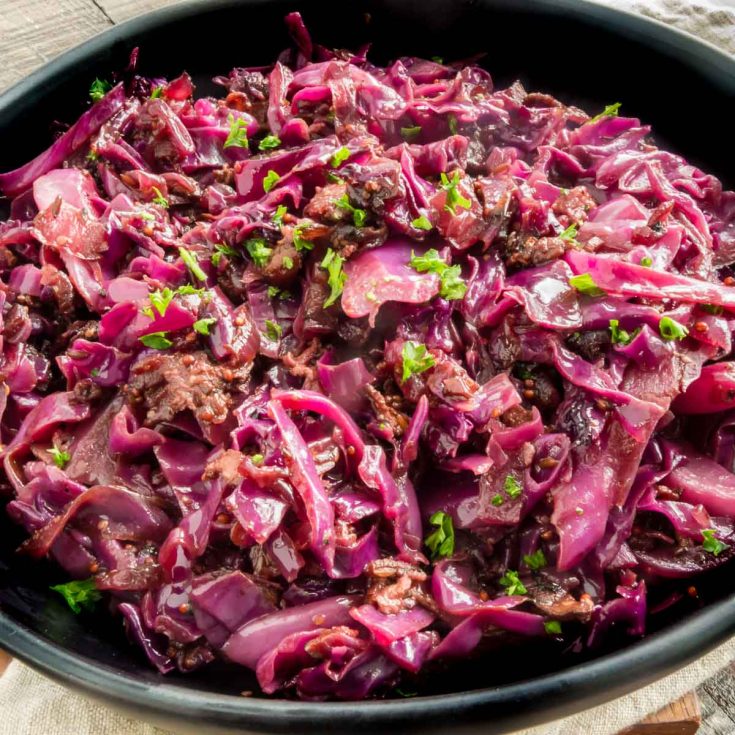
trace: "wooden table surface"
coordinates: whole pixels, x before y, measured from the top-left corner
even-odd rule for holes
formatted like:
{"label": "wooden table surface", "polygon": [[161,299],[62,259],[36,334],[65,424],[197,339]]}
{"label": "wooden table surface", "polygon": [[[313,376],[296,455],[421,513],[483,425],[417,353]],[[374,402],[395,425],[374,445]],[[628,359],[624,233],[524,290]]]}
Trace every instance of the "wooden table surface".
{"label": "wooden table surface", "polygon": [[[65,50],[114,25],[134,16],[158,7],[173,4],[176,0],[48,0],[41,2],[34,0],[0,0],[0,92]],[[673,703],[621,735],[714,735],[735,735],[735,663],[727,669],[703,684],[694,692]],[[7,656],[0,651],[0,675],[7,664]],[[719,0],[720,5],[735,7],[735,0]]]}

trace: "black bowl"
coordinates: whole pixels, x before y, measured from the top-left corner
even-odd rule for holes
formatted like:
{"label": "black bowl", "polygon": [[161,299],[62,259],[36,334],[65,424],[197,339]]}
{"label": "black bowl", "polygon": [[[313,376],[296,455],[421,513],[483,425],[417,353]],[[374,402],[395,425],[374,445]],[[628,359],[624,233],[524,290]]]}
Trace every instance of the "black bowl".
{"label": "black bowl", "polygon": [[[115,27],[49,64],[0,97],[0,171],[17,166],[49,144],[53,120],[73,121],[83,109],[91,80],[124,68],[134,45],[141,49],[139,70],[144,74],[170,76],[188,68],[202,92],[210,88],[212,76],[236,66],[268,63],[288,42],[281,18],[291,10],[300,9],[318,42],[345,47],[373,41],[372,57],[378,61],[409,54],[462,58],[481,51],[499,86],[520,78],[528,88],[549,92],[592,111],[619,100],[625,112],[653,123],[658,141],[732,184],[731,114],[735,92],[735,61],[707,44],[647,19],[580,0],[281,0],[200,1],[165,9]],[[669,673],[701,655],[735,631],[735,587],[728,569],[697,581],[700,596],[652,619],[652,633],[640,643],[621,640],[585,659],[536,646],[505,651],[435,674],[413,699],[348,703],[309,703],[240,696],[241,691],[257,689],[250,674],[220,662],[193,675],[160,677],[124,639],[120,621],[103,616],[75,617],[48,588],[62,577],[51,565],[38,564],[14,553],[23,534],[0,512],[0,646],[47,675],[130,714],[184,732],[292,733],[438,731],[498,733],[556,718],[620,696]]]}

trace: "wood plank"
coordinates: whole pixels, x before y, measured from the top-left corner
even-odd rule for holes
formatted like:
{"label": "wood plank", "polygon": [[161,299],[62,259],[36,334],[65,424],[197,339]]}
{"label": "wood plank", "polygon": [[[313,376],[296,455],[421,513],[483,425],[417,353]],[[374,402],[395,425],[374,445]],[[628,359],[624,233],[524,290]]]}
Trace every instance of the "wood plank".
{"label": "wood plank", "polygon": [[700,706],[696,692],[690,692],[677,700],[667,705],[655,713],[647,717],[639,723],[622,731],[619,735],[694,735],[699,729],[702,720]]}
{"label": "wood plank", "polygon": [[178,0],[97,0],[97,3],[115,23],[119,23],[133,17],[157,8],[175,4]]}
{"label": "wood plank", "polygon": [[30,2],[26,0],[2,0],[0,16],[0,91],[5,89],[57,55],[110,26],[112,22],[92,0],[54,0],[50,2]]}

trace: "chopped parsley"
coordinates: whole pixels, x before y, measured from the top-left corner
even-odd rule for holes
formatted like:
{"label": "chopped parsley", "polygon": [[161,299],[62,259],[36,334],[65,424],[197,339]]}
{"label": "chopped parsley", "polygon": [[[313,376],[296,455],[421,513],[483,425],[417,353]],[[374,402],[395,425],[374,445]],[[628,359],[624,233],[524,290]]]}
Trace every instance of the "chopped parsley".
{"label": "chopped parsley", "polygon": [[433,56],[432,55],[431,60],[438,64],[443,65],[444,61],[443,57],[439,56]]}
{"label": "chopped parsley", "polygon": [[152,91],[150,97],[152,99],[161,98],[163,94],[164,89],[163,86],[156,86]]}
{"label": "chopped parsley", "polygon": [[432,367],[436,364],[435,359],[431,353],[429,353],[425,345],[410,341],[404,343],[402,350],[402,373],[401,382],[405,383],[410,377],[424,372]]}
{"label": "chopped parsley", "polygon": [[279,298],[281,291],[278,287],[274,286],[268,286],[267,291],[268,297],[272,299]]}
{"label": "chopped parsley", "polygon": [[507,570],[505,574],[500,578],[499,582],[502,587],[504,587],[507,595],[523,595],[527,593],[527,589],[519,579],[517,571]]}
{"label": "chopped parsley", "polygon": [[264,238],[251,238],[245,242],[245,247],[250,255],[256,267],[263,268],[268,262],[273,252],[272,248],[268,247],[267,242]]}
{"label": "chopped parsley", "polygon": [[247,133],[247,124],[244,119],[230,114],[228,117],[228,122],[230,126],[230,130],[223,146],[224,148],[233,147],[248,148],[249,144]]}
{"label": "chopped parsley", "polygon": [[289,256],[283,256],[282,261],[282,266],[288,270],[289,270],[293,269],[294,265],[294,263],[293,259]]}
{"label": "chopped parsley", "polygon": [[610,105],[606,106],[602,112],[587,121],[589,123],[599,122],[598,121],[606,117],[616,117],[620,108],[623,104],[618,102]]}
{"label": "chopped parsley", "polygon": [[181,258],[194,277],[201,281],[206,281],[207,277],[205,273],[200,266],[196,257],[193,253],[179,246],[178,250]]}
{"label": "chopped parsley", "polygon": [[712,529],[706,529],[702,531],[703,543],[702,541],[702,546],[704,550],[717,556],[730,547],[715,537],[715,531]]}
{"label": "chopped parsley", "polygon": [[429,523],[437,529],[425,538],[425,546],[430,550],[432,559],[445,558],[450,556],[454,553],[455,545],[455,533],[451,516],[442,511],[438,511],[431,516]]}
{"label": "chopped parsley", "polygon": [[448,120],[448,125],[451,135],[458,135],[458,123],[457,119],[455,115],[449,115]]}
{"label": "chopped parsley", "polygon": [[216,318],[212,317],[205,317],[198,320],[194,322],[193,327],[194,331],[202,335],[207,336],[210,334],[210,327],[216,322]]}
{"label": "chopped parsley", "polygon": [[334,203],[339,207],[352,213],[353,221],[354,226],[359,228],[364,226],[367,218],[367,214],[365,210],[354,207],[349,200],[348,194],[346,193],[338,200]]}
{"label": "chopped parsley", "polygon": [[61,469],[63,469],[70,460],[71,456],[67,451],[58,449],[56,446],[53,446],[48,450],[53,460],[55,465]]}
{"label": "chopped parsley", "polygon": [[92,610],[97,602],[103,597],[97,588],[93,577],[86,580],[77,580],[62,584],[50,587],[50,589],[57,592],[62,595],[73,612],[79,614],[83,609]]}
{"label": "chopped parsley", "polygon": [[466,209],[471,209],[471,201],[462,195],[458,190],[458,186],[460,182],[459,171],[455,171],[451,179],[443,171],[440,176],[441,187],[446,193],[446,200],[444,209],[453,215],[457,215],[457,206]]}
{"label": "chopped parsley", "polygon": [[509,474],[505,477],[504,484],[504,490],[511,499],[516,499],[522,495],[522,486],[518,480],[514,476]]}
{"label": "chopped parsley", "polygon": [[619,327],[619,320],[615,319],[611,319],[609,322],[609,329],[611,336],[611,340],[613,344],[629,345],[636,333],[631,334],[631,333]]}
{"label": "chopped parsley", "polygon": [[606,293],[600,288],[599,288],[590,274],[586,273],[586,274],[575,275],[569,279],[569,284],[579,292],[585,295],[596,297],[604,295]]}
{"label": "chopped parsley", "polygon": [[141,336],[139,340],[147,347],[158,350],[164,350],[170,348],[173,343],[166,336],[167,332],[161,331]]}
{"label": "chopped parsley", "polygon": [[283,224],[283,217],[287,214],[288,210],[285,205],[279,205],[276,210],[272,218],[273,224],[280,228]]}
{"label": "chopped parsley", "polygon": [[659,322],[659,331],[662,338],[667,341],[680,340],[684,339],[689,333],[688,327],[669,317],[665,316]]}
{"label": "chopped parsley", "polygon": [[407,127],[401,127],[400,130],[401,135],[406,141],[410,142],[417,139],[420,134],[422,129],[418,124],[417,126]]}
{"label": "chopped parsley", "polygon": [[92,101],[96,102],[100,100],[112,89],[112,85],[108,81],[97,78],[92,83],[89,90],[89,95]]}
{"label": "chopped parsley", "polygon": [[461,269],[460,265],[449,266],[439,255],[438,251],[432,248],[422,255],[416,255],[413,251],[409,263],[418,273],[429,272],[436,273],[440,278],[440,296],[447,300],[456,300],[464,297],[467,287],[461,276]]}
{"label": "chopped parsley", "polygon": [[169,204],[168,200],[163,196],[161,192],[158,188],[154,186],[151,190],[155,193],[155,197],[152,200],[153,203],[158,205],[164,208],[168,208]]}
{"label": "chopped parsley", "polygon": [[262,454],[254,454],[250,456],[250,458],[251,462],[257,466],[259,466],[263,464],[264,460],[264,455]]}
{"label": "chopped parsley", "polygon": [[90,148],[86,156],[85,160],[91,163],[95,162],[100,158],[98,153],[95,148]]}
{"label": "chopped parsley", "polygon": [[433,226],[430,220],[426,216],[422,215],[411,221],[411,224],[414,228],[427,231],[431,230]]}
{"label": "chopped parsley", "polygon": [[172,289],[165,287],[164,289],[155,291],[149,294],[149,299],[152,307],[144,310],[144,313],[151,318],[154,318],[153,309],[155,309],[162,318],[164,316],[176,293]]}
{"label": "chopped parsley", "polygon": [[330,164],[332,168],[336,169],[345,161],[349,158],[350,154],[350,150],[346,147],[343,146],[335,152],[332,156],[330,160]]}
{"label": "chopped parsley", "polygon": [[282,327],[277,323],[271,320],[265,320],[266,331],[266,335],[270,341],[278,341],[282,334]]}
{"label": "chopped parsley", "polygon": [[502,506],[504,504],[504,500],[503,496],[498,493],[493,496],[491,500],[491,505],[495,506],[496,507]]}
{"label": "chopped parsley", "polygon": [[644,267],[651,267],[653,263],[652,257],[648,256],[643,256],[640,261],[639,264]]}
{"label": "chopped parsley", "polygon": [[723,307],[719,305],[707,304],[700,305],[703,310],[712,315],[722,315],[724,311]]}
{"label": "chopped parsley", "polygon": [[263,189],[266,193],[270,191],[281,178],[279,174],[273,170],[269,170],[263,180]]}
{"label": "chopped parsley", "polygon": [[210,259],[212,263],[215,267],[218,267],[223,256],[233,257],[238,255],[237,251],[228,245],[221,243],[217,243],[215,246],[215,253],[213,253]]}
{"label": "chopped parsley", "polygon": [[541,569],[547,565],[547,561],[545,556],[543,550],[539,549],[537,551],[523,556],[523,561],[530,570],[537,571]]}
{"label": "chopped parsley", "polygon": [[544,628],[546,633],[550,635],[560,635],[562,632],[562,630],[560,622],[556,620],[552,620],[544,622]]}
{"label": "chopped parsley", "polygon": [[292,235],[293,242],[295,249],[299,252],[312,250],[314,246],[312,242],[304,238],[302,233],[307,226],[305,223],[302,223],[294,227]]}
{"label": "chopped parsley", "polygon": [[566,228],[558,237],[564,240],[569,241],[574,241],[576,238],[578,230],[577,225],[573,223]]}
{"label": "chopped parsley", "polygon": [[328,271],[328,284],[330,288],[330,295],[325,301],[323,305],[326,308],[335,303],[338,297],[342,294],[346,280],[346,275],[343,270],[344,259],[329,247],[319,267]]}
{"label": "chopped parsley", "polygon": [[279,137],[275,135],[268,135],[259,142],[258,149],[261,151],[273,150],[281,145],[281,141]]}

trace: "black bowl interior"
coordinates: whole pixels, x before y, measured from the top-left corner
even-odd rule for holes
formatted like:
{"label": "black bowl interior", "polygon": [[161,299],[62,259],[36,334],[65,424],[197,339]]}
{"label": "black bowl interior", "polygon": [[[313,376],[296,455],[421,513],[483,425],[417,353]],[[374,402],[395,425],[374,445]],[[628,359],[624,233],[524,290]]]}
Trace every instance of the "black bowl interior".
{"label": "black bowl interior", "polygon": [[[353,0],[349,3],[301,0],[244,1],[188,3],[115,28],[53,63],[0,98],[0,171],[22,164],[49,144],[57,122],[72,122],[85,107],[90,80],[124,70],[132,47],[140,47],[139,73],[154,76],[173,76],[188,69],[202,94],[215,90],[210,78],[235,66],[266,64],[289,44],[282,20],[286,11],[301,10],[316,41],[328,46],[353,47],[372,41],[371,59],[380,62],[411,54],[457,59],[479,54],[500,87],[519,79],[529,88],[548,92],[594,112],[613,102],[621,102],[623,111],[654,125],[656,140],[733,185],[731,114],[735,85],[735,62],[707,46],[652,23],[585,2],[542,0]],[[220,662],[192,675],[161,677],[149,669],[141,654],[126,643],[119,620],[102,615],[76,617],[48,587],[63,577],[53,566],[30,561],[14,552],[24,535],[0,513],[0,643],[22,657],[89,692],[175,724],[202,722],[252,731],[317,732],[357,729],[363,731],[401,729],[411,722],[416,730],[446,727],[448,722],[492,719],[485,732],[500,731],[582,707],[626,691],[702,653],[735,628],[731,569],[697,581],[698,594],[652,618],[652,636],[642,645],[621,637],[586,659],[551,644],[494,652],[414,683],[420,697],[391,704],[305,705],[239,697],[241,691],[257,689],[249,673]],[[686,622],[687,617],[703,606],[708,609]],[[687,637],[687,645],[674,645],[679,635]],[[501,687],[516,681],[524,686]]]}

